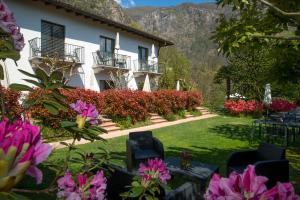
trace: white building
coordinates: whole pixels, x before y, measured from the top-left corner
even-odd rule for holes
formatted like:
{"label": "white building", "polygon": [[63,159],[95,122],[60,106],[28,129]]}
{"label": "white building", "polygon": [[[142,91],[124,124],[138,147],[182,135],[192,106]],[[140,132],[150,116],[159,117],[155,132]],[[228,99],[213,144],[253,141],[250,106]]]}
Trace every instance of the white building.
{"label": "white building", "polygon": [[99,91],[108,89],[110,77],[111,72],[121,72],[127,80],[128,88],[133,89],[138,89],[138,86],[143,83],[147,74],[153,80],[158,78],[161,74],[160,66],[158,64],[158,57],[160,48],[174,44],[164,39],[97,15],[80,10],[67,4],[58,2],[54,0],[8,0],[7,3],[9,7],[14,13],[17,23],[21,28],[25,40],[26,46],[21,52],[21,58],[17,63],[18,67],[12,60],[7,60],[5,64],[6,74],[6,84],[19,83],[23,83],[24,76],[16,69],[21,69],[33,73],[37,63],[46,56],[50,56],[57,53],[64,62],[75,61],[78,67],[78,72],[69,83],[73,86]]}

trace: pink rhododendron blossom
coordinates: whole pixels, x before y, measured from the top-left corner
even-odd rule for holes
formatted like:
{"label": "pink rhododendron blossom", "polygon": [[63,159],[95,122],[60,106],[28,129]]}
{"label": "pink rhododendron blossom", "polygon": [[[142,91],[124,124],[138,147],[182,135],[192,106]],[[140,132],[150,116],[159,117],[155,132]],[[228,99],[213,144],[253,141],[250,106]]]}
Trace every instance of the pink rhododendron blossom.
{"label": "pink rhododendron blossom", "polygon": [[78,115],[78,117],[83,119],[87,121],[91,124],[97,124],[98,122],[98,118],[99,114],[95,106],[91,104],[89,104],[80,100],[77,100],[77,102],[70,105],[70,106]]}
{"label": "pink rhododendron blossom", "polygon": [[297,195],[296,195],[293,187],[291,183],[278,183],[277,185],[268,191],[263,194],[261,200],[300,200],[300,197]]}
{"label": "pink rhododendron blossom", "polygon": [[167,181],[171,179],[171,177],[168,170],[163,161],[163,160],[157,158],[155,159],[149,159],[146,165],[142,163],[141,163],[139,168],[139,172],[143,180],[149,180],[159,178],[160,181],[165,184],[167,183]]}
{"label": "pink rhododendron blossom", "polygon": [[254,166],[249,165],[243,174],[238,174],[234,172],[230,174],[229,178],[221,178],[218,174],[214,174],[209,184],[209,186],[204,196],[205,200],[300,200],[299,196],[294,193],[294,189],[291,183],[287,183],[281,184],[281,183],[269,190],[267,190],[266,183],[269,180],[265,177],[256,175]]}
{"label": "pink rhododendron blossom", "polygon": [[79,174],[78,173],[77,178],[78,184],[76,184],[74,180],[70,171],[67,171],[64,176],[57,180],[58,186],[58,191],[57,196],[58,198],[62,198],[66,200],[104,200],[106,199],[106,195],[105,193],[107,185],[107,180],[104,175],[104,171],[98,171],[95,176],[91,179],[88,178],[87,175]]}
{"label": "pink rhododendron blossom", "polygon": [[38,184],[42,182],[42,172],[36,166],[41,163],[47,159],[50,154],[52,150],[50,145],[43,143],[39,127],[31,125],[29,122],[25,121],[18,120],[13,123],[9,123],[8,119],[4,118],[0,123],[0,151],[1,155],[0,161],[4,164],[0,166],[0,171],[5,174],[0,179],[0,190],[8,190],[11,188],[6,188],[6,184],[11,181],[13,181],[9,179],[13,179],[14,184],[10,184],[12,187],[20,181],[25,173],[34,177],[35,177]]}
{"label": "pink rhododendron blossom", "polygon": [[24,47],[25,43],[24,42],[24,38],[20,31],[20,28],[17,26],[16,21],[14,17],[12,12],[8,9],[7,5],[5,4],[3,0],[0,0],[0,28],[5,32],[9,33],[12,37],[14,41],[14,45],[16,50],[21,51]]}

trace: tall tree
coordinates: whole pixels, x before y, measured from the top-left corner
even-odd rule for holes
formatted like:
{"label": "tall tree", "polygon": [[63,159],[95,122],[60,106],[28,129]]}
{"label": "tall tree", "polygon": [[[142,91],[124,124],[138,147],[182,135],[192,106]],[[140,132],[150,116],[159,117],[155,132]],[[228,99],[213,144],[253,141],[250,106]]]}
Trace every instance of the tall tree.
{"label": "tall tree", "polygon": [[169,47],[161,49],[159,59],[160,64],[162,67],[163,74],[160,80],[160,88],[165,89],[175,89],[176,85],[176,82],[179,80],[181,83],[181,87],[186,90],[187,90],[191,87],[190,68],[190,64],[187,58],[173,47]]}

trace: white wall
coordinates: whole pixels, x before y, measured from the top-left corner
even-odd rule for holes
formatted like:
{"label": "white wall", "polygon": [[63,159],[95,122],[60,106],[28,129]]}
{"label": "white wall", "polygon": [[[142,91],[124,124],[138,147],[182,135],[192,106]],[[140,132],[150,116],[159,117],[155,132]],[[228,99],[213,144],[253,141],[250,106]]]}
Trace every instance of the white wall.
{"label": "white wall", "polygon": [[[149,57],[151,54],[151,47],[154,42],[156,49],[156,56],[158,52],[158,44],[154,41],[113,28],[76,15],[72,13],[68,13],[62,9],[57,9],[53,6],[47,6],[41,2],[16,0],[7,1],[9,7],[14,13],[17,23],[20,27],[25,39],[26,46],[21,53],[21,59],[17,62],[18,67],[29,72],[34,72],[28,60],[30,48],[28,41],[37,37],[41,37],[41,20],[44,20],[63,25],[65,26],[66,38],[65,42],[67,43],[84,47],[85,62],[82,66],[83,73],[73,79],[70,84],[79,86],[84,85],[84,88],[99,91],[99,80],[102,79],[108,78],[108,76],[104,74],[95,74],[93,68],[93,58],[92,53],[99,49],[100,39],[100,35],[112,38],[116,38],[116,33],[120,32],[120,45],[121,49],[117,52],[120,54],[131,56],[131,71],[129,72],[133,77],[133,61],[138,59],[138,46],[142,46],[149,49]],[[25,78],[17,69],[13,61],[6,61],[10,83],[24,83],[23,78]],[[130,89],[137,89],[136,79],[132,78],[129,84]]]}

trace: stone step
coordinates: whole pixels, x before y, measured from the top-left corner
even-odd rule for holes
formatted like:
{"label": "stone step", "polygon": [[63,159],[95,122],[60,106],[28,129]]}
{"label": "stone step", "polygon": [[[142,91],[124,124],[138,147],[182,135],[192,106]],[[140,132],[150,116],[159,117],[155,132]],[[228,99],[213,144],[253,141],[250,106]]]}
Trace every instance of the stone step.
{"label": "stone step", "polygon": [[112,120],[107,118],[101,118],[102,123],[111,122],[112,122]]}
{"label": "stone step", "polygon": [[107,127],[116,126],[116,123],[112,122],[105,122],[99,125],[104,128]]}
{"label": "stone step", "polygon": [[109,133],[113,131],[118,131],[122,129],[120,127],[112,126],[111,127],[107,127],[103,129],[108,133]]}
{"label": "stone step", "polygon": [[167,122],[168,121],[162,118],[161,119],[157,119],[150,121],[154,124],[163,123],[163,122]]}
{"label": "stone step", "polygon": [[194,116],[190,114],[186,114],[185,117],[186,118],[190,118],[194,117]]}
{"label": "stone step", "polygon": [[160,116],[156,113],[150,113],[150,115],[151,117],[156,116]]}
{"label": "stone step", "polygon": [[152,116],[150,119],[150,120],[161,119],[163,118],[159,116]]}

